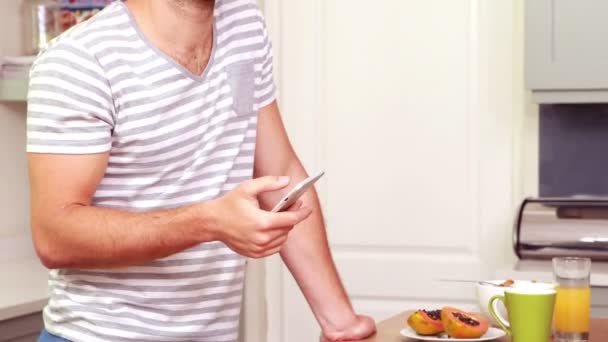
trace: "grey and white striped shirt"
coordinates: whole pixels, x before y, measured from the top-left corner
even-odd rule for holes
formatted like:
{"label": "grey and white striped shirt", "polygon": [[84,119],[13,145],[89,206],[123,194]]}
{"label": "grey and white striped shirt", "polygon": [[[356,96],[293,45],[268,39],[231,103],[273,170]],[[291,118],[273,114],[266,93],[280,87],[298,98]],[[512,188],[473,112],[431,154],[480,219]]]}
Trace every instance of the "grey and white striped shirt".
{"label": "grey and white striped shirt", "polygon": [[[254,0],[216,0],[214,16],[214,43],[209,64],[202,75],[195,75],[155,48],[141,32],[125,4],[115,2],[88,21],[75,27],[55,40],[40,55],[32,68],[28,104],[27,151],[33,153],[82,154],[109,152],[109,161],[106,172],[92,200],[94,206],[133,211],[144,211],[182,206],[218,197],[252,176],[254,157],[258,110],[275,100],[275,88],[272,77],[272,52],[264,21]],[[59,269],[50,271],[51,298],[44,311],[45,326],[49,332],[73,341],[236,341],[246,260],[220,242],[203,244],[171,256],[141,266],[113,269]],[[94,229],[83,222],[82,229]]]}

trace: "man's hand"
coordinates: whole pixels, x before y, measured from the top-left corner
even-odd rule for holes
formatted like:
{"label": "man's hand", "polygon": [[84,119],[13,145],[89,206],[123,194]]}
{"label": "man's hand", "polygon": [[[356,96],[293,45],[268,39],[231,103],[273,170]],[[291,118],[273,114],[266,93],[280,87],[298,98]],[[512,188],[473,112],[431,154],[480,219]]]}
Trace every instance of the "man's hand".
{"label": "man's hand", "polygon": [[206,214],[211,217],[208,228],[212,235],[212,240],[218,240],[223,242],[233,250],[242,255],[254,258],[262,258],[279,252],[293,226],[307,218],[312,212],[312,208],[301,208],[301,201],[293,205],[288,211],[276,213],[261,210],[258,200],[258,195],[265,192],[280,190],[289,184],[289,177],[281,177],[267,176],[243,182],[232,191],[220,198],[203,204]]}
{"label": "man's hand", "polygon": [[354,321],[343,329],[328,331],[324,331],[321,337],[321,342],[351,341],[357,341],[371,336],[376,330],[375,322],[369,316],[357,315]]}

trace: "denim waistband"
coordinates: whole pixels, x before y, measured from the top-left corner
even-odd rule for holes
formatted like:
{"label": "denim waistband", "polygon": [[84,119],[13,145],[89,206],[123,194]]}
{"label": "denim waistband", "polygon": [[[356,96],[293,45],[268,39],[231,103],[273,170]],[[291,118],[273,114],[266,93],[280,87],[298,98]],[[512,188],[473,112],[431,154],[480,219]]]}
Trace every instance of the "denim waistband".
{"label": "denim waistband", "polygon": [[37,342],[71,342],[68,340],[51,334],[46,331],[46,329],[43,329],[39,337],[38,338]]}

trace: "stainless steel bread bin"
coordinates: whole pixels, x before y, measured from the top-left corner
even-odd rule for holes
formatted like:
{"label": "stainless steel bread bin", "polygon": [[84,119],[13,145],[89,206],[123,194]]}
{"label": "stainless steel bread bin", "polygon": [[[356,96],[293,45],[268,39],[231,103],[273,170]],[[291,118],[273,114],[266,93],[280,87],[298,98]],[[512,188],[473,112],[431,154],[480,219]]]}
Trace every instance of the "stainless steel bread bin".
{"label": "stainless steel bread bin", "polygon": [[528,198],[523,201],[519,208],[515,222],[513,234],[513,244],[516,255],[521,259],[550,259],[556,256],[572,256],[589,257],[595,260],[608,260],[608,198],[587,198]]}

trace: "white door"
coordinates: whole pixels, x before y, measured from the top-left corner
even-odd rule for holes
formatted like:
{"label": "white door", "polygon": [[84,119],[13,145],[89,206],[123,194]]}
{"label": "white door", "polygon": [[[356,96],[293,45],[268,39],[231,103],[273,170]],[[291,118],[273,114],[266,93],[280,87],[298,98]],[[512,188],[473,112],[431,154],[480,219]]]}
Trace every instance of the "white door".
{"label": "white door", "polygon": [[[309,171],[326,170],[326,175],[319,184],[333,254],[344,282],[356,308],[378,319],[409,309],[454,305],[467,309],[476,309],[472,285],[439,282],[441,278],[478,279],[490,276],[494,268],[511,259],[510,238],[514,206],[520,185],[518,166],[518,128],[523,110],[520,53],[519,21],[521,2],[470,0],[265,0],[265,11],[274,44],[280,105],[291,139]],[[268,342],[309,342],[317,339],[319,330],[291,275],[276,258],[266,262]]]}

